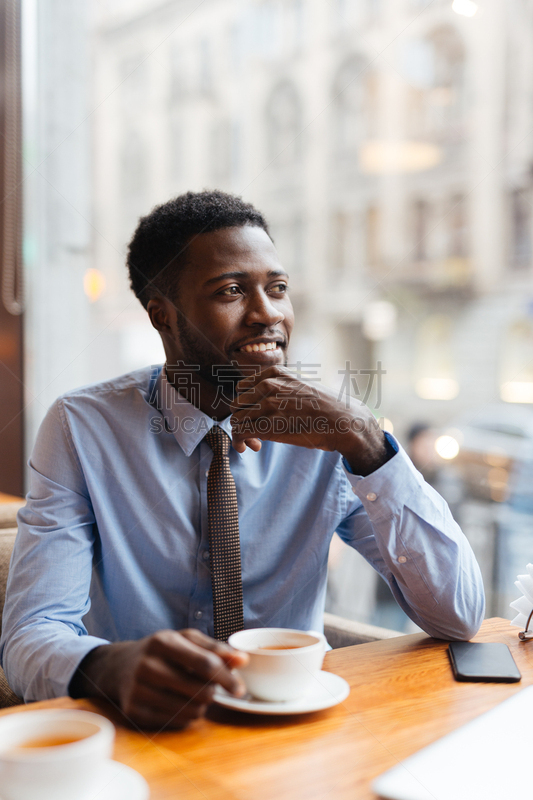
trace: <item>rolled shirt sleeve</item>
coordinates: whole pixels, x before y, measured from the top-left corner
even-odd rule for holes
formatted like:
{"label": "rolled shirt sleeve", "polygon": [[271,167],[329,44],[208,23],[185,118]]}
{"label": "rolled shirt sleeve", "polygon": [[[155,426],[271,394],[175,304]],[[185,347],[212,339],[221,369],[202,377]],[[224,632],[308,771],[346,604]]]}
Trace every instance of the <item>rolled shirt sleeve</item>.
{"label": "rolled shirt sleeve", "polygon": [[95,519],[60,400],[50,410],[41,427],[30,465],[31,478],[27,504],[18,514],[19,530],[12,557],[2,624],[2,639],[0,643],[0,659],[10,685],[14,691],[28,701],[68,694],[69,683],[78,665],[89,651],[102,644],[108,644],[107,640],[88,635],[82,620],[90,606],[89,594],[93,556]]}
{"label": "rolled shirt sleeve", "polygon": [[[438,638],[462,640],[471,638],[478,630],[484,617],[485,602],[482,578],[478,565],[468,541],[453,518],[446,502],[422,477],[398,443],[390,437],[398,452],[375,472],[365,477],[352,474],[345,463],[344,468],[353,493],[360,501],[338,529],[341,538],[356,549],[387,581],[398,604],[412,620],[430,635]],[[366,512],[368,524],[362,524],[361,516]]]}

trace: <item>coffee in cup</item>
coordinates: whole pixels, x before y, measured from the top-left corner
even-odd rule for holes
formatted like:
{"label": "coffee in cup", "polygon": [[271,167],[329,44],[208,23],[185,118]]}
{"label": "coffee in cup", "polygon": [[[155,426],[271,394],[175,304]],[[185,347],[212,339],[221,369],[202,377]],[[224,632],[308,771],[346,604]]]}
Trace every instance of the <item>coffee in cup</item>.
{"label": "coffee in cup", "polygon": [[250,693],[258,699],[269,701],[287,701],[296,699],[308,693],[321,669],[325,652],[326,642],[324,635],[318,632],[279,628],[258,628],[240,631],[230,636],[228,642],[234,648],[249,654],[249,663],[237,670]]}
{"label": "coffee in cup", "polygon": [[0,791],[2,800],[83,800],[91,797],[92,789],[97,785],[101,767],[112,755],[115,732],[114,726],[106,718],[90,712],[71,710],[38,710],[17,713],[0,718]]}

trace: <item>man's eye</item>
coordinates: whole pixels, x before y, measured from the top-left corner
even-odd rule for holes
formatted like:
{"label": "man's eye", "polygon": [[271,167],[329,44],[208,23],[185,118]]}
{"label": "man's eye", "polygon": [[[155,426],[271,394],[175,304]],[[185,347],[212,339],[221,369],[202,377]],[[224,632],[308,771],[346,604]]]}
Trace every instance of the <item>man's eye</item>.
{"label": "man's eye", "polygon": [[230,286],[222,290],[219,294],[227,296],[234,296],[239,294],[242,293],[240,288],[237,286]]}
{"label": "man's eye", "polygon": [[281,283],[271,287],[270,292],[282,294],[287,292],[288,288],[287,284]]}

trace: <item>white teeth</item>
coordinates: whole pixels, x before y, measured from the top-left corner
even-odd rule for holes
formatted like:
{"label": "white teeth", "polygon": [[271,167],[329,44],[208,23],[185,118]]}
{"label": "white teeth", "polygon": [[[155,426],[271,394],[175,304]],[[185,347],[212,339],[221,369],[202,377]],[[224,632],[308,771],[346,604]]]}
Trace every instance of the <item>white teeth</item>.
{"label": "white teeth", "polygon": [[241,348],[242,351],[247,353],[256,352],[263,352],[269,350],[273,350],[277,349],[277,342],[269,342],[267,343],[261,343],[257,344],[247,345]]}

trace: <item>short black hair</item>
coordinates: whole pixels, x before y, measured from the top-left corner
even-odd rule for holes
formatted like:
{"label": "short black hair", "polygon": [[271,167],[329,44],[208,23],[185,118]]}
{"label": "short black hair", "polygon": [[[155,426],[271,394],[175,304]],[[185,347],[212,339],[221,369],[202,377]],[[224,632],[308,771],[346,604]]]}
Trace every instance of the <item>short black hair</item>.
{"label": "short black hair", "polygon": [[177,288],[177,277],[187,260],[187,246],[195,235],[231,227],[253,226],[262,228],[270,236],[267,224],[262,214],[241,198],[218,190],[195,193],[190,191],[154,208],[149,214],[141,218],[129,245],[127,260],[131,288],[145,309],[150,298],[157,294],[172,298]]}

